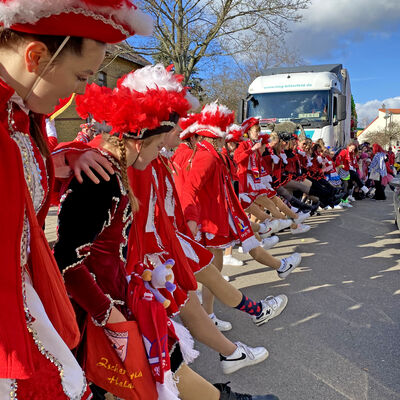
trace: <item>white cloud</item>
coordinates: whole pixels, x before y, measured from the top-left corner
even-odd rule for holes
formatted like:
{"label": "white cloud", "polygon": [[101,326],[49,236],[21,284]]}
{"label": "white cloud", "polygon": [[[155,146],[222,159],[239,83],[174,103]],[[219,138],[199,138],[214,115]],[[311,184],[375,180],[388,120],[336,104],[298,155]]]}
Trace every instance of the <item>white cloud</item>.
{"label": "white cloud", "polygon": [[365,127],[371,122],[378,116],[378,109],[381,108],[384,103],[386,108],[400,108],[400,96],[397,97],[389,98],[382,100],[375,99],[367,102],[363,104],[356,103],[356,107],[358,118],[358,125],[361,127]]}
{"label": "white cloud", "polygon": [[287,38],[289,44],[293,47],[298,49],[304,58],[323,56],[329,56],[333,52],[346,52],[353,41],[362,41],[368,35],[379,35],[386,37],[397,28],[400,21],[400,0],[312,0],[310,7],[302,13],[304,19],[299,23],[290,26],[292,31]]}

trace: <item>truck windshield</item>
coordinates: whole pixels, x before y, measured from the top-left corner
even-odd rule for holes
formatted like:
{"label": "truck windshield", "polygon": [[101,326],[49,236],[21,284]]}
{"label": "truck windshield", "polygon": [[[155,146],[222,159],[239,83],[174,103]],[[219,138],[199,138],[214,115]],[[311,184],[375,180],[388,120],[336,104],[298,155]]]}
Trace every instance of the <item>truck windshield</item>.
{"label": "truck windshield", "polygon": [[253,94],[249,99],[247,105],[247,117],[258,116],[269,122],[281,122],[291,120],[298,121],[303,120],[311,122],[321,122],[328,123],[330,112],[329,90],[322,91],[311,91],[291,92],[269,93]]}

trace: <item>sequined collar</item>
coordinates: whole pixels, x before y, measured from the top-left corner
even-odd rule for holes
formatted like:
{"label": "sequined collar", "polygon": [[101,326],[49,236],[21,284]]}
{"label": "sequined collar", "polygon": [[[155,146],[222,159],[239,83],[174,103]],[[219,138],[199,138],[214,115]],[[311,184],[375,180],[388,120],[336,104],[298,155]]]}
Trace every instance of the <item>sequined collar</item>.
{"label": "sequined collar", "polygon": [[103,156],[107,158],[108,162],[109,160],[113,166],[117,171],[121,172],[121,166],[119,160],[110,152],[103,148],[98,147],[97,149]]}

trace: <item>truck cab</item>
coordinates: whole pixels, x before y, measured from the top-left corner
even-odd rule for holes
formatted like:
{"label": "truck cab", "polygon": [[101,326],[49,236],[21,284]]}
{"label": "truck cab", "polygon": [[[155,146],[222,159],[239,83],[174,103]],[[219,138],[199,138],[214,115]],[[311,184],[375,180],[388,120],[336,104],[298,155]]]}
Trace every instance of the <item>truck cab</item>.
{"label": "truck cab", "polygon": [[289,121],[302,125],[307,136],[314,141],[320,138],[324,139],[325,144],[334,148],[342,147],[350,140],[351,96],[349,78],[346,70],[343,69],[341,64],[336,65],[308,66],[289,68],[278,68],[267,70],[265,75],[256,78],[249,87],[247,99],[242,103],[242,113],[243,118],[259,117],[263,132],[268,132],[267,124]]}

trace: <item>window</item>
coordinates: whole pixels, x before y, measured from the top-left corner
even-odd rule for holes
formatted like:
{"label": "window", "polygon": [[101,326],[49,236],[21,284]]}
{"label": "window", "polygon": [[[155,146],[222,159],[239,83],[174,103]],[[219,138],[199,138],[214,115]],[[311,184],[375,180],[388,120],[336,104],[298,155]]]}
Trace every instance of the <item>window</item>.
{"label": "window", "polygon": [[107,75],[106,73],[101,71],[101,72],[98,73],[98,85],[101,86],[107,86]]}
{"label": "window", "polygon": [[332,118],[333,124],[334,124],[338,122],[337,117],[337,96],[334,96],[333,101],[333,113],[332,117],[333,119]]}
{"label": "window", "polygon": [[330,102],[329,90],[322,90],[320,91],[296,91],[290,92],[260,93],[251,95],[247,105],[247,116],[262,116],[263,119],[271,119],[277,122],[303,120],[307,120],[310,122],[324,122],[329,120]]}

